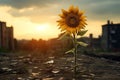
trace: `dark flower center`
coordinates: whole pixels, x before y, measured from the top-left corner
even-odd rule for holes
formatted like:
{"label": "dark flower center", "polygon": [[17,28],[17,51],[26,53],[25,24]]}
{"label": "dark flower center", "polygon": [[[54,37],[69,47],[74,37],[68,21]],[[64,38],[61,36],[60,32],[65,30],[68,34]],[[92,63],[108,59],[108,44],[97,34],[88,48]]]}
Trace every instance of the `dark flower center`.
{"label": "dark flower center", "polygon": [[74,28],[78,26],[79,24],[79,20],[80,22],[79,16],[74,14],[68,14],[66,18],[66,24],[70,27]]}

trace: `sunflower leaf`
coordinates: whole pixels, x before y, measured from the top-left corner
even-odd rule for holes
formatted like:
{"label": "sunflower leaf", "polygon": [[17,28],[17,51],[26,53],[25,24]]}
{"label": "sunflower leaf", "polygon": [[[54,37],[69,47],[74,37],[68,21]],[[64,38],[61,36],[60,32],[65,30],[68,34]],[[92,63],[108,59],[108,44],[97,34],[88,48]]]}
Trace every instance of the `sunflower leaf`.
{"label": "sunflower leaf", "polygon": [[79,31],[77,35],[83,36],[88,30],[82,30],[84,31]]}
{"label": "sunflower leaf", "polygon": [[77,44],[81,46],[86,47],[88,46],[88,44],[83,42],[77,42]]}
{"label": "sunflower leaf", "polygon": [[68,38],[68,33],[64,32],[65,33],[61,33],[58,39],[59,40],[63,40]]}
{"label": "sunflower leaf", "polygon": [[68,52],[64,52],[67,54],[70,53],[74,53],[75,49],[76,48],[72,48],[73,49],[66,51]]}

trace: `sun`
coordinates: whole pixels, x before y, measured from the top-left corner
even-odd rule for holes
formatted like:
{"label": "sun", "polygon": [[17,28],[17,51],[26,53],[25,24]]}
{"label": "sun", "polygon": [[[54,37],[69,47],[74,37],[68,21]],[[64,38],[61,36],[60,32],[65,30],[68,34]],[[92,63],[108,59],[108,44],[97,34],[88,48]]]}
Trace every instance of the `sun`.
{"label": "sun", "polygon": [[40,24],[34,25],[34,29],[35,28],[33,33],[31,33],[36,35],[34,37],[38,38],[37,39],[41,38],[45,40],[48,40],[49,39],[58,37],[59,32],[58,28],[54,27],[54,24],[46,23],[42,23],[44,24]]}
{"label": "sun", "polygon": [[36,31],[39,32],[43,32],[49,29],[49,24],[45,23],[47,24],[40,24],[36,26]]}

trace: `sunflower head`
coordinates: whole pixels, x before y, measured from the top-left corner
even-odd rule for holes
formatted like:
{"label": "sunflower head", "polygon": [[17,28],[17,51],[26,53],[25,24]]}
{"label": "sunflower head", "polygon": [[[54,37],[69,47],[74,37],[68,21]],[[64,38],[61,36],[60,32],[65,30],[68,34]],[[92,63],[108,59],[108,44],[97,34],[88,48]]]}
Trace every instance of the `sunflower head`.
{"label": "sunflower head", "polygon": [[61,31],[65,31],[71,34],[75,34],[81,30],[82,28],[83,30],[86,24],[86,17],[85,17],[83,12],[78,9],[78,7],[70,6],[71,7],[67,10],[69,11],[67,11],[63,9],[62,10],[62,14],[59,15],[61,19],[56,22],[58,22],[58,26],[60,26],[59,29],[60,27]]}

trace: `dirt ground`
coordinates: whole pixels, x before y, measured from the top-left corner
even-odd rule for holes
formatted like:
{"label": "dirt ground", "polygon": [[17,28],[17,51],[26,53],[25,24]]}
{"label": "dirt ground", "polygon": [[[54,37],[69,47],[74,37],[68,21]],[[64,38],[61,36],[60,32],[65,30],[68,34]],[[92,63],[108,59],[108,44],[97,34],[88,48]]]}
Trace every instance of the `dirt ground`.
{"label": "dirt ground", "polygon": [[[26,55],[19,55],[12,53],[3,53],[1,54],[0,55],[0,80],[74,80],[74,75],[73,68],[74,60],[73,56],[68,54],[58,58],[58,57],[51,56],[45,59],[44,60],[39,57],[34,57],[31,55],[30,54]],[[102,58],[99,58],[91,57],[81,54],[79,54],[77,60],[78,64],[77,69],[77,80],[120,80],[120,62],[110,60]]]}

